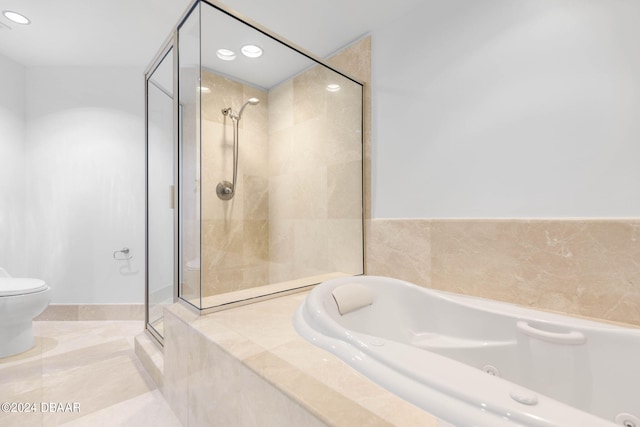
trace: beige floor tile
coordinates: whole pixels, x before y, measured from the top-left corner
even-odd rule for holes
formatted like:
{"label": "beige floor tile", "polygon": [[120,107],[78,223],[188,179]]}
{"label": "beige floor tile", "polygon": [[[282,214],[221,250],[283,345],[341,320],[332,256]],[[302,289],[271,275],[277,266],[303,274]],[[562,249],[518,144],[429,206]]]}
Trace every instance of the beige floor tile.
{"label": "beige floor tile", "polygon": [[[33,323],[36,345],[31,350],[15,356],[0,359],[0,402],[30,403],[35,405],[35,413],[0,412],[0,427],[46,427],[66,424],[74,426],[145,426],[176,427],[180,425],[154,384],[134,354],[133,339],[143,329],[143,323],[139,321],[41,321]],[[62,404],[64,408],[68,402],[70,410],[79,406],[79,411],[54,412],[52,404]]]}
{"label": "beige floor tile", "polygon": [[180,423],[163,398],[159,390],[156,389],[117,404],[105,408],[101,410],[61,425],[65,427],[101,427],[124,426],[147,427],[181,427]]}

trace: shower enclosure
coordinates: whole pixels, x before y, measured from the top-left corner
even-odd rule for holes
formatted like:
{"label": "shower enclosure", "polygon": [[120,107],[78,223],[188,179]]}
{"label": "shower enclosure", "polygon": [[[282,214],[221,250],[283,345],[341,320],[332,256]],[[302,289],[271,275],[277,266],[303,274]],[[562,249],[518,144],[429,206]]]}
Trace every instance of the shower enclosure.
{"label": "shower enclosure", "polygon": [[146,73],[147,120],[147,327],[160,341],[162,337],[162,307],[178,299],[202,313],[298,290],[332,277],[363,274],[363,209],[362,84],[276,37],[267,30],[209,2],[199,0],[192,5]]}

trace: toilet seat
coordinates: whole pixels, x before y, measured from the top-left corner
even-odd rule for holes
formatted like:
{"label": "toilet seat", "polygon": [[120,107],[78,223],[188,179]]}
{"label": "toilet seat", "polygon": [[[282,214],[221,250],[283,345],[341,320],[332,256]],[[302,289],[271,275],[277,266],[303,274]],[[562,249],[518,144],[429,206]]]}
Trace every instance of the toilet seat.
{"label": "toilet seat", "polygon": [[0,277],[0,297],[5,296],[14,296],[34,293],[48,289],[47,285],[44,281],[39,279],[23,278]]}

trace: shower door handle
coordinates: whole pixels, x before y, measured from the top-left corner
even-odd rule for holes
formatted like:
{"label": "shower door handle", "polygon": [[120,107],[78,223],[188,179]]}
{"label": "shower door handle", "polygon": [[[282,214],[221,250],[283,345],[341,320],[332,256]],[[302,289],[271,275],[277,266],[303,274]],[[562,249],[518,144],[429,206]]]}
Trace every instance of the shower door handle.
{"label": "shower door handle", "polygon": [[586,343],[586,338],[583,333],[578,331],[562,332],[551,332],[542,330],[534,327],[525,321],[518,321],[516,325],[518,331],[533,338],[536,338],[540,340],[558,344],[575,345],[580,345]]}

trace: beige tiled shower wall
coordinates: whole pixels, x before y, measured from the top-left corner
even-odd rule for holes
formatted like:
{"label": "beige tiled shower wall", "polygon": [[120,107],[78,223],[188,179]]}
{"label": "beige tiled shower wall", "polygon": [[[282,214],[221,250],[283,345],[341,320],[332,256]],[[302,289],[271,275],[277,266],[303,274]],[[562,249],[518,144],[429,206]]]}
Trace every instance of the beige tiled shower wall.
{"label": "beige tiled shower wall", "polygon": [[364,178],[363,186],[365,198],[364,203],[364,218],[367,219],[371,218],[371,145],[371,89],[370,85],[371,79],[371,37],[367,36],[346,47],[331,57],[327,61],[328,64],[346,72],[352,77],[357,79],[364,84],[363,103],[363,115],[362,120],[363,136],[362,140],[364,161],[363,160],[364,172],[363,174]]}
{"label": "beige tiled shower wall", "polygon": [[[202,70],[203,86],[210,88],[210,92],[202,94],[201,188],[202,266],[202,295],[209,296],[267,284],[269,277],[269,208],[268,185],[269,180],[268,159],[268,97],[266,92],[206,71]],[[235,115],[246,100],[253,97],[261,100],[257,106],[247,106],[239,123],[239,152],[236,196],[228,201],[221,201],[216,194],[216,185],[223,180],[231,182],[233,173],[233,126],[230,117],[222,114],[222,109],[232,107]]]}
{"label": "beige tiled shower wall", "polygon": [[[311,276],[337,272],[356,274],[362,272],[362,178],[362,134],[364,128],[365,150],[369,147],[368,105],[365,101],[365,127],[361,118],[362,89],[348,79],[321,66],[315,66],[266,92],[202,70],[203,86],[210,88],[210,93],[202,95],[201,187],[202,267],[202,295],[208,296]],[[238,193],[231,201],[222,202],[214,192],[219,181],[232,179],[232,122],[220,112],[231,105],[236,113],[244,101],[252,97],[260,98],[258,106],[247,106],[239,125]],[[334,55],[328,62],[364,81],[368,81],[370,73],[370,38],[365,38]],[[338,84],[342,88],[336,92],[327,92],[328,84]]]}
{"label": "beige tiled shower wall", "polygon": [[[320,66],[316,66],[269,90],[269,164],[270,176],[269,187],[270,279],[272,283],[333,272],[358,273],[362,270],[362,151],[361,88],[348,79]],[[328,84],[338,84],[342,88],[336,92],[327,92]],[[367,45],[355,49],[368,49]]]}
{"label": "beige tiled shower wall", "polygon": [[427,287],[509,302],[525,306],[633,324],[640,325],[640,219],[450,219],[373,219],[370,224],[367,248],[367,274],[399,278]]}

